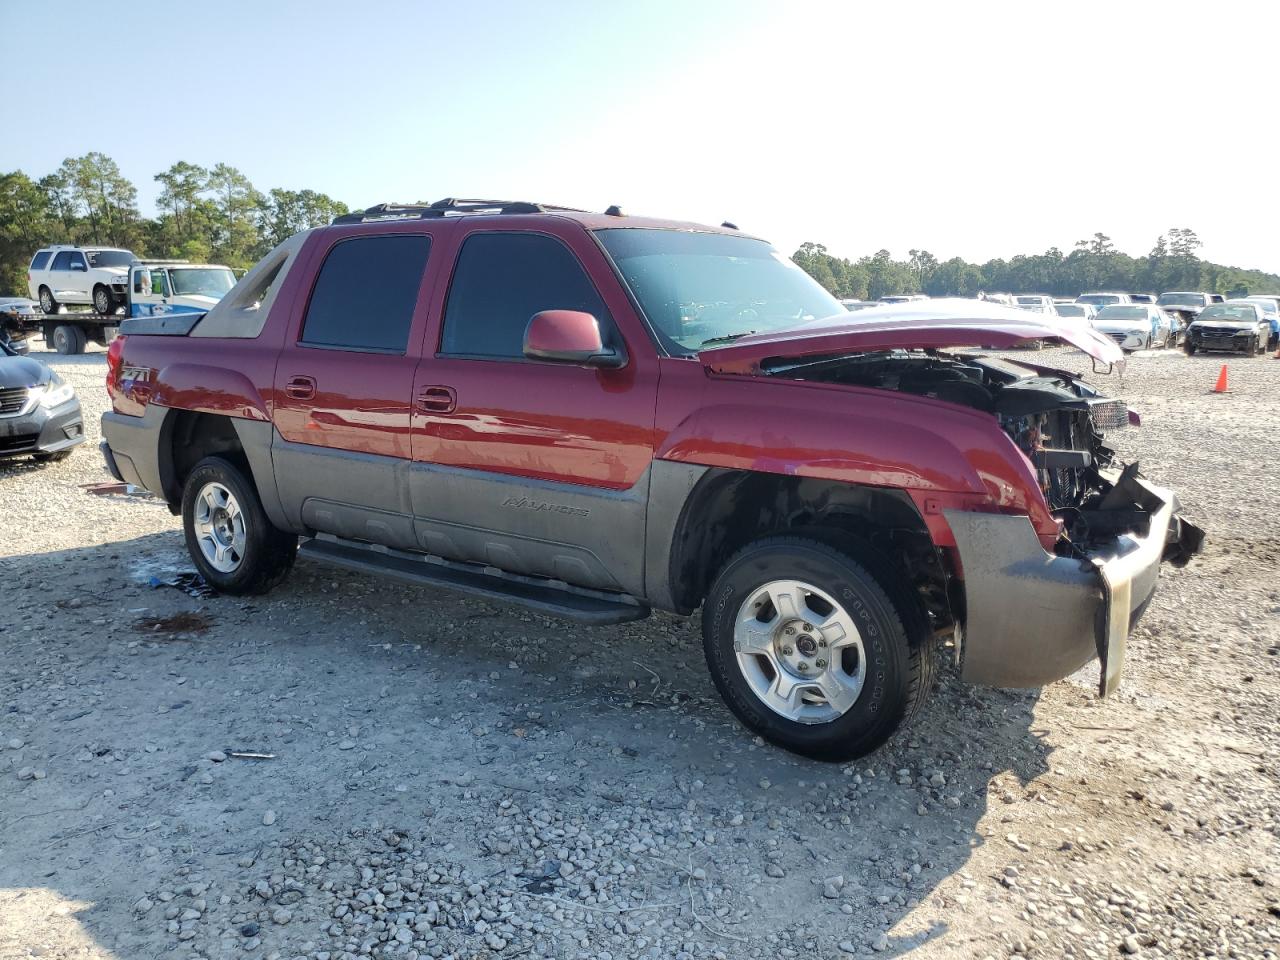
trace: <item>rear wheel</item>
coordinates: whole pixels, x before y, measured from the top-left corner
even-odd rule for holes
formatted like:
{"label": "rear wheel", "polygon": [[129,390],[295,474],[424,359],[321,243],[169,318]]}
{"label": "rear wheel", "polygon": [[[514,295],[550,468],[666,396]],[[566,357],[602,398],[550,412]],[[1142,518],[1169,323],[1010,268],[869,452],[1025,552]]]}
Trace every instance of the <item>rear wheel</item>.
{"label": "rear wheel", "polygon": [[58,309],[58,304],[48,287],[40,286],[38,293],[38,297],[42,313],[49,315],[55,314]]}
{"label": "rear wheel", "polygon": [[80,327],[69,324],[60,324],[55,329],[53,335],[53,347],[59,354],[70,355],[83,353],[87,342],[87,338],[84,332]]}
{"label": "rear wheel", "polygon": [[907,626],[913,622],[906,602],[891,598],[893,580],[887,564],[873,572],[841,550],[812,540],[778,536],[750,544],[729,561],[717,577],[703,608],[703,642],[708,666],[720,694],[737,718],[757,734],[787,749],[821,760],[844,761],[873,751],[919,712],[933,683],[933,649],[924,637],[910,638]]}
{"label": "rear wheel", "polygon": [[265,593],[284,579],[296,559],[297,536],[271,526],[252,482],[231,462],[220,457],[207,457],[199,462],[185,480],[182,504],[183,527],[188,551],[204,579],[217,591],[235,595]]}

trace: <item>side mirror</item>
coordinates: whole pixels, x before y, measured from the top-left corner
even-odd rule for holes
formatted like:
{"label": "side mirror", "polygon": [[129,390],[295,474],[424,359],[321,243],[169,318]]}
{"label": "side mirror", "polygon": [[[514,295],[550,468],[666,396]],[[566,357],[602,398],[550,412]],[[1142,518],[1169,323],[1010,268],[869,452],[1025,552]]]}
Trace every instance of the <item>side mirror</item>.
{"label": "side mirror", "polygon": [[72,271],[87,272],[87,265],[81,262],[71,262],[70,268]]}
{"label": "side mirror", "polygon": [[546,310],[533,315],[526,329],[523,345],[523,353],[526,358],[591,367],[614,368],[623,366],[627,360],[624,351],[604,346],[598,320],[590,313],[568,310]]}

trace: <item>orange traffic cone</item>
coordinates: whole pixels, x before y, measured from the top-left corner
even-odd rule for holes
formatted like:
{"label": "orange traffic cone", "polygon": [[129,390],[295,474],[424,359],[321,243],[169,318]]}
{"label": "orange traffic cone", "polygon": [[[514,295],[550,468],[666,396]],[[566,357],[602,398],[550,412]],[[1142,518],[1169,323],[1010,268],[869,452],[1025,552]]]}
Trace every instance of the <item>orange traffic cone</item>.
{"label": "orange traffic cone", "polygon": [[1227,365],[1223,364],[1219,376],[1212,392],[1217,393],[1225,393],[1228,389],[1228,374]]}

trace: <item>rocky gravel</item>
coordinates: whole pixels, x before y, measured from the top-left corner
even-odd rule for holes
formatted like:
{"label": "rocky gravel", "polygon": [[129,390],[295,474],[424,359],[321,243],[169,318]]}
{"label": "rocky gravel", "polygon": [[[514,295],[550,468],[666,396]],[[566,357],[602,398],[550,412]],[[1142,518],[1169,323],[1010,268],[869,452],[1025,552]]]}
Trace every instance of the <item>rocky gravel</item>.
{"label": "rocky gravel", "polygon": [[[1145,425],[1114,436],[1122,453],[1180,492],[1189,514],[1208,529],[1208,552],[1184,570],[1171,570],[1131,641],[1124,684],[1113,699],[1095,699],[1096,669],[1036,692],[968,688],[944,670],[923,719],[876,754],[843,766],[804,761],[752,739],[727,713],[708,680],[694,623],[660,614],[640,623],[589,629],[486,602],[344,574],[301,561],[285,585],[263,599],[199,598],[149,582],[188,570],[177,521],[154,499],[88,495],[81,486],[106,479],[95,448],[105,357],[44,355],[82,395],[90,441],[63,464],[0,463],[0,958],[490,958],[1275,957],[1280,936],[1277,745],[1280,728],[1280,498],[1272,442],[1280,414],[1280,361],[1189,357],[1166,351],[1136,356],[1125,375],[1093,378],[1140,410]],[[1079,353],[1048,349],[1037,360],[1087,370]],[[1209,394],[1221,362],[1229,365],[1231,393]]]}

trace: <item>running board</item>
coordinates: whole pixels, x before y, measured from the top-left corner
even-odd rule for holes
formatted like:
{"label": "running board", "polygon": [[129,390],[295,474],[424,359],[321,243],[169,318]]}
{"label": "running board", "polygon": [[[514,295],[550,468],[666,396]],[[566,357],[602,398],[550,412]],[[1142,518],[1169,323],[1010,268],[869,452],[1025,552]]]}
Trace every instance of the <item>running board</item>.
{"label": "running board", "polygon": [[558,581],[514,574],[494,568],[445,560],[438,557],[407,552],[322,535],[303,541],[299,548],[299,556],[357,572],[389,577],[420,586],[436,586],[492,600],[512,602],[542,613],[594,625],[620,623],[641,619],[649,615],[651,609],[629,596],[579,588]]}

